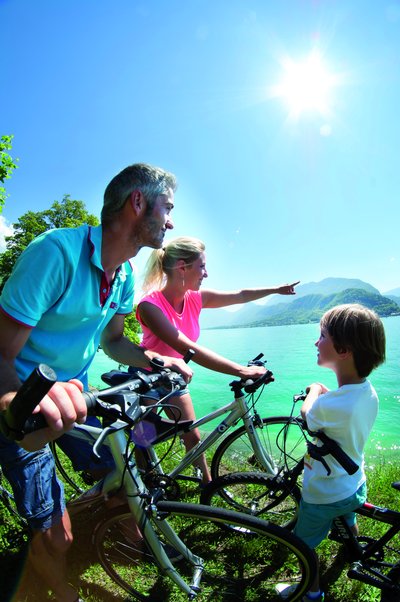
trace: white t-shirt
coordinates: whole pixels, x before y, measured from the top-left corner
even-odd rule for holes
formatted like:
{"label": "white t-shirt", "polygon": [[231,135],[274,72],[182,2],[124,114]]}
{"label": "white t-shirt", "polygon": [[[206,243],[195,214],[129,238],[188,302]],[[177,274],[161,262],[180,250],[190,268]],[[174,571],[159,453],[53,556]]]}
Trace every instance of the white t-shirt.
{"label": "white t-shirt", "polygon": [[[337,389],[319,396],[306,415],[308,428],[313,431],[322,430],[331,438],[335,440],[360,468],[354,475],[349,475],[341,465],[330,455],[323,456],[331,470],[331,475],[327,475],[326,469],[321,462],[312,458],[307,453],[304,459],[304,475],[302,493],[303,498],[307,503],[322,504],[327,504],[343,500],[354,494],[366,479],[364,468],[364,448],[377,414],[378,406],[378,397],[372,385],[367,380],[360,384],[345,385]],[[315,439],[314,444],[323,445],[319,440]]]}

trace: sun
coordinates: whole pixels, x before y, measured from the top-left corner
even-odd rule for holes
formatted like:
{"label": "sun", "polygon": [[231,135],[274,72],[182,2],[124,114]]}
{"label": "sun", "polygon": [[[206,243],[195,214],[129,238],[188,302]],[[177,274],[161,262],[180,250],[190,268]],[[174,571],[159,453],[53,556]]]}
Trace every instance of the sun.
{"label": "sun", "polygon": [[281,98],[288,107],[290,117],[297,118],[303,113],[308,112],[314,112],[326,116],[330,114],[331,89],[337,84],[334,75],[330,73],[319,52],[314,49],[304,61],[295,61],[290,58],[286,58],[281,61],[284,72],[281,81],[276,85],[271,88],[272,96]]}

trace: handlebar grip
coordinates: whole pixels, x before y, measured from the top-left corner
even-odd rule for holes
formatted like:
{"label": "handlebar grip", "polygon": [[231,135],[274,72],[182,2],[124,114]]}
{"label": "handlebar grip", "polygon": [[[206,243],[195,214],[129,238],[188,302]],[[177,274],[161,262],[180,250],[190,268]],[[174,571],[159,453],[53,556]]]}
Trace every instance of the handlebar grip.
{"label": "handlebar grip", "polygon": [[9,431],[8,436],[14,439],[22,439],[24,435],[24,426],[28,417],[31,416],[33,411],[57,380],[56,373],[48,366],[44,364],[39,364],[32,372],[22,385],[4,413],[3,420]]}
{"label": "handlebar grip", "polygon": [[[37,413],[30,416],[26,419],[21,430],[22,430],[24,435],[34,432],[47,427],[48,425],[44,417],[41,413]],[[98,391],[94,390],[95,391],[86,391],[81,394],[85,400],[88,412],[96,407],[96,403]]]}
{"label": "handlebar grip", "polygon": [[195,355],[195,351],[192,349],[188,349],[186,353],[183,357],[183,359],[185,363],[189,363],[189,362],[193,357]]}
{"label": "handlebar grip", "polygon": [[[338,463],[344,468],[349,475],[355,474],[359,468],[359,467],[348,455],[340,446],[336,441],[332,439],[322,431],[309,431],[311,435],[319,438],[322,442],[326,452],[333,456]],[[322,448],[317,448],[320,450]]]}

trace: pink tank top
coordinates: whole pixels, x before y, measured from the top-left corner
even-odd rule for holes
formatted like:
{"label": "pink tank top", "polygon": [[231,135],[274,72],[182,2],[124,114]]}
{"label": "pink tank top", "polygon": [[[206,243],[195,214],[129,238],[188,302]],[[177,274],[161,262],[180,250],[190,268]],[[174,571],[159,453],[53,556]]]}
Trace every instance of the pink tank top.
{"label": "pink tank top", "polygon": [[[159,308],[167,318],[177,329],[195,343],[199,337],[200,332],[199,321],[199,317],[202,307],[202,300],[200,291],[193,291],[189,290],[185,294],[184,298],[183,309],[181,313],[177,313],[164,296],[161,291],[156,291],[142,298],[138,305],[145,301],[153,304]],[[142,346],[161,355],[176,357],[181,357],[183,356],[156,336],[152,332],[149,328],[142,323],[138,311],[136,311],[136,316],[142,328],[143,333]]]}

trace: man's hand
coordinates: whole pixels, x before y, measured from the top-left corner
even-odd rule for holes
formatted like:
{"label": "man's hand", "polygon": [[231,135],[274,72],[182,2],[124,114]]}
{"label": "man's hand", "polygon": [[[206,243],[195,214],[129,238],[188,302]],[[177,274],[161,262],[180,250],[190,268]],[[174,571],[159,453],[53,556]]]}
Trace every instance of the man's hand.
{"label": "man's hand", "polygon": [[85,400],[82,395],[83,387],[82,383],[78,379],[73,379],[67,382],[56,382],[34,411],[34,413],[41,412],[45,418],[49,426],[26,436],[19,444],[29,451],[38,450],[48,442],[57,438],[72,428],[75,423],[85,423],[87,412]]}

